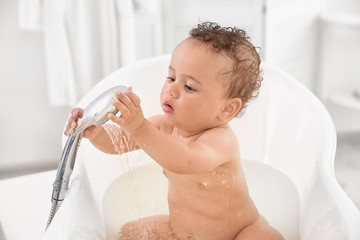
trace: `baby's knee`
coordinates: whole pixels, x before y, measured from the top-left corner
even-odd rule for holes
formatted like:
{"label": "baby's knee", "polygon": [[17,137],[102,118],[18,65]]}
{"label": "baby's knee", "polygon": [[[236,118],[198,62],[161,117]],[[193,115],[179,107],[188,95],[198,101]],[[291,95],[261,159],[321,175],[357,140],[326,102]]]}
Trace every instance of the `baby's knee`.
{"label": "baby's knee", "polygon": [[135,221],[136,222],[130,222],[123,225],[120,229],[118,233],[118,239],[121,240],[134,240],[138,239],[139,240],[144,239],[148,239],[147,236],[146,231],[144,231],[144,228],[140,226],[140,224]]}
{"label": "baby's knee", "polygon": [[266,222],[262,222],[260,223],[256,223],[249,226],[244,229],[236,236],[234,240],[285,240],[281,233],[267,223]]}
{"label": "baby's knee", "polygon": [[170,227],[169,221],[169,217],[165,215],[155,216],[141,219],[131,222],[124,224],[121,228],[119,232],[119,240],[171,240],[176,239]]}

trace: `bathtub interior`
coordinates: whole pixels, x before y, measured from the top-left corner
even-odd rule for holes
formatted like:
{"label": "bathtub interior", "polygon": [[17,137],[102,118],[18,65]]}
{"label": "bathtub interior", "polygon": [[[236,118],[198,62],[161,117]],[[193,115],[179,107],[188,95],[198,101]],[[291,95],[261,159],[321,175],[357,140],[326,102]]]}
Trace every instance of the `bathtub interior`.
{"label": "bathtub interior", "polygon": [[157,215],[168,214],[167,201],[167,182],[162,173],[162,169],[155,163],[149,163],[126,173],[115,180],[109,185],[104,194],[103,203],[103,207],[104,221],[107,239],[115,239],[118,234],[120,227],[127,222],[150,216]]}
{"label": "bathtub interior", "polygon": [[[162,169],[155,163],[153,162],[140,167],[119,177],[109,186],[104,194],[103,207],[107,238],[112,239],[116,239],[120,226],[130,221],[149,216],[164,214],[168,214],[166,198],[167,186],[167,182],[162,173]],[[279,171],[269,166],[259,162],[251,161],[244,161],[243,163],[251,196],[260,211],[272,225],[281,231],[286,239],[295,240],[299,240],[299,215],[300,207],[298,194],[294,185],[291,180]]]}
{"label": "bathtub interior", "polygon": [[[45,235],[44,239],[85,239],[89,237],[97,239],[115,239],[121,226],[125,223],[144,217],[168,213],[167,198],[167,181],[163,174],[160,166],[141,150],[119,156],[103,154],[94,148],[86,139],[81,145],[78,153],[79,157],[74,173],[69,194],[62,205]],[[250,194],[260,211],[273,226],[280,230],[287,240],[299,240],[300,201],[297,190],[291,179],[275,168],[261,162],[244,160],[243,165],[247,178]]]}

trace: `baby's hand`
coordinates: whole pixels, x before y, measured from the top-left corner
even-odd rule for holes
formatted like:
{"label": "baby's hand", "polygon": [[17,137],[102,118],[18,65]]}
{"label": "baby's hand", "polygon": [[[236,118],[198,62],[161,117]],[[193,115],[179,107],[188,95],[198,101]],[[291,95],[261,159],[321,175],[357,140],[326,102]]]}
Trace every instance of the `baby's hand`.
{"label": "baby's hand", "polygon": [[[64,134],[67,136],[69,136],[74,133],[74,132],[78,125],[78,120],[82,118],[84,113],[84,110],[80,108],[74,108],[71,113],[71,115],[68,120]],[[87,138],[91,138],[97,134],[97,130],[95,126],[90,126],[84,131],[82,137]]]}
{"label": "baby's hand", "polygon": [[83,117],[84,111],[83,109],[79,108],[75,108],[71,111],[71,115],[68,120],[65,131],[64,132],[65,135],[68,136],[74,133],[75,130],[77,126],[78,120]]}
{"label": "baby's hand", "polygon": [[134,93],[130,87],[126,92],[123,93],[119,91],[116,92],[115,97],[113,101],[114,106],[120,111],[121,115],[118,117],[113,114],[109,113],[108,115],[109,119],[116,123],[124,129],[130,133],[139,129],[144,120],[144,118],[140,104],[140,98]]}

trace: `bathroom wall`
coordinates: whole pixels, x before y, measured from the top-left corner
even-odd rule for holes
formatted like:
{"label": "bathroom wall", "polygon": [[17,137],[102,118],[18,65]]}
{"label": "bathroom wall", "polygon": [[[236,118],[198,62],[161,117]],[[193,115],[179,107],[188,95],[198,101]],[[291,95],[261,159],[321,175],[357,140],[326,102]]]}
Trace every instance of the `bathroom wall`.
{"label": "bathroom wall", "polygon": [[337,13],[344,13],[349,15],[352,14],[356,15],[360,15],[360,1],[356,0],[328,0],[327,7],[327,11]]}
{"label": "bathroom wall", "polygon": [[[0,135],[0,178],[56,167],[62,152],[61,139],[64,125],[71,109],[70,107],[50,107],[47,94],[47,90],[44,47],[43,33],[20,29],[18,25],[18,0],[0,0],[0,7]],[[163,53],[162,32],[161,24],[162,16],[160,12],[160,0],[142,1],[138,0],[135,7],[136,43],[137,48],[136,59],[141,59]]]}
{"label": "bathroom wall", "polygon": [[265,25],[265,60],[270,63],[283,69],[293,76],[308,88],[314,92],[315,86],[318,79],[319,56],[320,52],[319,45],[320,33],[320,24],[319,17],[325,8],[325,4],[324,0],[266,0]]}
{"label": "bathroom wall", "polygon": [[263,15],[264,4],[264,0],[244,0],[240,1],[236,0],[199,0],[195,1],[189,0],[163,0],[164,28],[165,48],[167,52],[171,53],[174,47],[185,38],[189,36],[189,31],[200,22],[209,21],[213,21],[218,23],[223,26],[236,26],[245,29],[247,33],[251,38],[254,45],[262,47],[263,45],[263,27],[264,13]]}
{"label": "bathroom wall", "polygon": [[[235,25],[246,28],[256,44],[262,47],[263,58],[268,62],[280,67],[294,76],[308,88],[314,90],[318,78],[319,42],[319,16],[324,9],[325,0],[248,0],[244,1],[228,0],[191,1],[187,0],[135,0],[137,60],[164,53],[170,53],[175,44],[186,35],[189,29],[200,20],[214,20],[227,25]],[[18,28],[17,20],[18,16],[18,0],[1,0],[0,5],[0,157],[0,175],[2,169],[12,166],[31,166],[40,163],[56,165],[61,153],[61,143],[62,129],[70,110],[70,107],[49,107],[46,92],[45,64],[42,33],[25,31]],[[332,8],[341,8],[337,5],[344,0],[328,0],[333,3]],[[356,3],[351,9],[357,12],[360,7],[358,1],[352,0]],[[253,19],[246,17],[249,12]]]}
{"label": "bathroom wall", "polygon": [[[30,168],[43,165],[50,165],[55,167],[61,154],[61,139],[63,126],[70,111],[70,107],[49,107],[48,102],[46,88],[44,51],[43,46],[43,34],[39,32],[32,32],[19,29],[18,24],[18,1],[10,0],[1,0],[0,5],[0,47],[1,51],[0,60],[1,67],[0,72],[0,108],[0,175],[12,168]],[[249,33],[257,43],[261,45],[262,33],[262,0],[248,0],[240,3],[235,0],[217,1],[219,0],[202,1],[194,5],[198,8],[192,8],[193,1],[171,1],[172,5],[167,5],[170,1],[158,0],[134,0],[136,45],[136,59],[140,59],[171,52],[176,43],[169,38],[177,41],[186,37],[190,28],[197,24],[201,20],[216,20],[229,25],[237,25],[251,29]],[[183,6],[181,14],[185,14],[192,10],[190,17],[182,18],[185,22],[178,21],[169,12],[177,12],[176,6]],[[228,16],[223,12],[232,11],[235,15]],[[170,22],[175,23],[173,26],[164,26]],[[207,18],[198,19],[198,13],[202,16]],[[220,5],[223,11],[218,12]]]}
{"label": "bathroom wall", "polygon": [[60,156],[61,152],[61,137],[63,125],[68,114],[69,109],[65,107],[57,108],[49,107],[47,102],[45,75],[43,44],[42,33],[30,32],[18,29],[17,20],[18,1],[10,0],[0,0],[0,27],[1,31],[0,36],[0,169],[10,168],[19,166],[24,167],[31,167],[38,164],[55,164]]}

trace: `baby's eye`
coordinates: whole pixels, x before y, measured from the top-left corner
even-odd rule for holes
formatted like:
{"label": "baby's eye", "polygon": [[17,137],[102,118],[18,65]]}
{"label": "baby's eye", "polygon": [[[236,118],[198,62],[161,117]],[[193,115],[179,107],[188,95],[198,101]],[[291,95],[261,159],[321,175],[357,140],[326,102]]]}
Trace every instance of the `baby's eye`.
{"label": "baby's eye", "polygon": [[185,89],[189,92],[195,92],[196,90],[190,86],[189,85],[185,85]]}
{"label": "baby's eye", "polygon": [[167,80],[171,82],[174,82],[175,80],[175,79],[171,77],[167,77]]}

